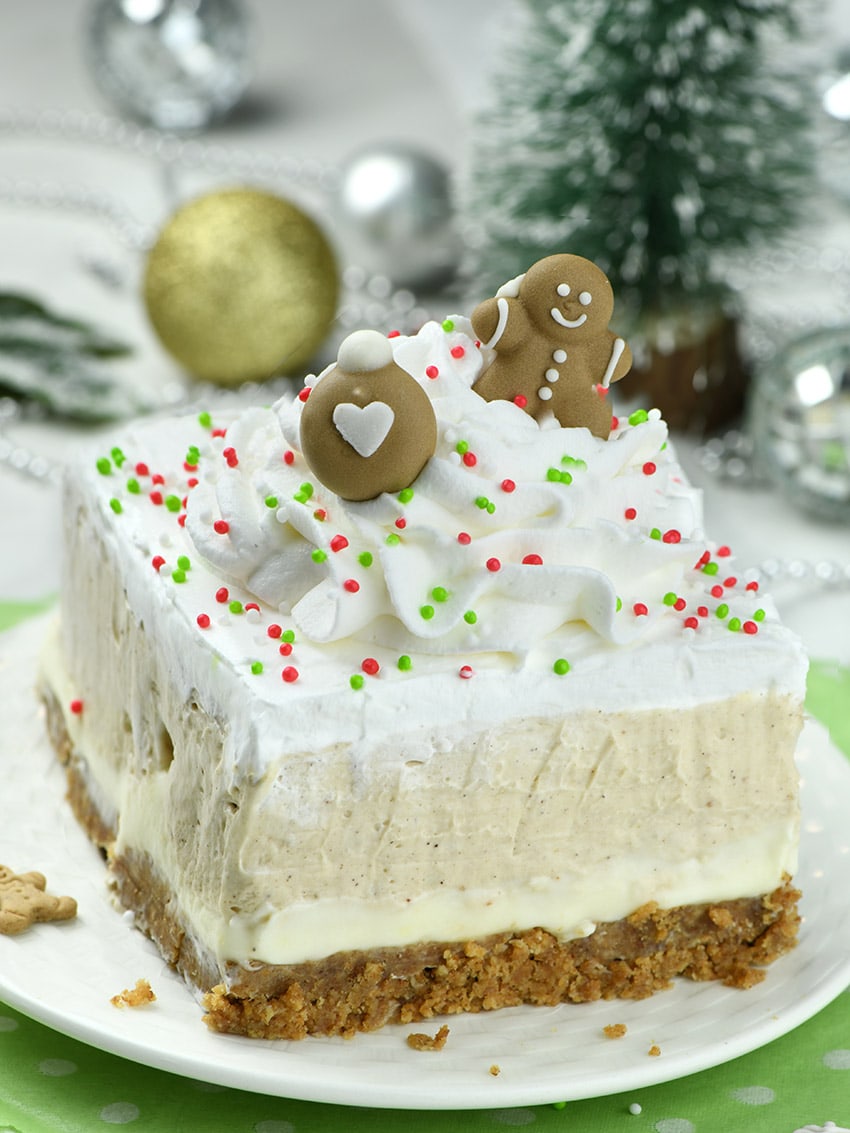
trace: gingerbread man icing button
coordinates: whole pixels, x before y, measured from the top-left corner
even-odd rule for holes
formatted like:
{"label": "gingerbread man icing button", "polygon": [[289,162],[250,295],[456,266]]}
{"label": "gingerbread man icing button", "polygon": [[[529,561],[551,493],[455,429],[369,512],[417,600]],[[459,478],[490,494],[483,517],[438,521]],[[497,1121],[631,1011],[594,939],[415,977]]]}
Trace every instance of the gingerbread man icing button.
{"label": "gingerbread man icing button", "polygon": [[538,420],[550,412],[564,428],[585,426],[598,437],[608,438],[613,413],[605,398],[610,384],[628,374],[633,359],[626,341],[608,329],[614,306],[613,290],[605,274],[592,261],[570,254],[558,254],[541,259],[525,273],[502,287],[494,298],[483,301],[474,311],[471,322],[478,337],[496,352],[493,360],[472,388],[487,400],[514,400]]}
{"label": "gingerbread man icing button", "polygon": [[342,498],[353,501],[369,500],[385,492],[397,492],[407,487],[416,479],[435,450],[437,439],[436,417],[429,397],[413,377],[394,362],[390,343],[379,331],[361,330],[349,335],[340,345],[336,366],[326,372],[314,386],[301,414],[300,433],[302,452],[316,478]]}

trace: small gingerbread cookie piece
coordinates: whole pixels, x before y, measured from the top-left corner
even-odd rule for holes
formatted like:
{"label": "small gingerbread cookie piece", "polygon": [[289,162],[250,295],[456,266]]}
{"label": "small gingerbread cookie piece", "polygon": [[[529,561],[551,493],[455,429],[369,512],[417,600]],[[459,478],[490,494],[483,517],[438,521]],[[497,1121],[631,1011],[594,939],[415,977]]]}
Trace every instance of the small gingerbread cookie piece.
{"label": "small gingerbread cookie piece", "polygon": [[544,258],[475,309],[471,319],[474,330],[486,346],[493,348],[496,355],[472,388],[487,400],[513,400],[538,420],[550,412],[563,427],[586,427],[598,437],[609,437],[613,412],[605,397],[609,386],[629,372],[633,356],[626,342],[607,328],[615,305],[610,281],[596,265],[582,257],[562,253]]}
{"label": "small gingerbread cookie piece", "polygon": [[148,980],[140,978],[132,989],[126,989],[110,998],[110,1003],[117,1008],[136,1008],[148,1005],[156,1001],[156,997]]}
{"label": "small gingerbread cookie piece", "polygon": [[46,879],[42,874],[34,871],[16,875],[7,867],[0,864],[0,934],[12,935],[22,932],[36,922],[71,920],[77,913],[76,901],[69,897],[56,897],[46,893]]}
{"label": "small gingerbread cookie piece", "polygon": [[301,450],[312,471],[322,484],[344,499],[358,502],[374,498],[384,492],[397,492],[411,485],[435,451],[437,436],[436,418],[430,399],[416,380],[394,362],[390,342],[377,331],[363,330],[349,335],[339,347],[337,365],[320,377],[305,403],[300,422]]}

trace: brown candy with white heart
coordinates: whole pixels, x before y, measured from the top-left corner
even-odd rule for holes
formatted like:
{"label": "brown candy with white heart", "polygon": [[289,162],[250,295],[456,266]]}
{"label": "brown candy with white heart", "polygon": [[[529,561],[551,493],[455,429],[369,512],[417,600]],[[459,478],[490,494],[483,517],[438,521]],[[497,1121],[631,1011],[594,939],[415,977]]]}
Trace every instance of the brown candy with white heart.
{"label": "brown candy with white heart", "polygon": [[418,476],[436,449],[437,433],[436,418],[429,398],[417,381],[394,362],[390,342],[378,332],[365,330],[351,333],[340,346],[336,366],[321,376],[311,391],[302,412],[300,428],[301,451],[318,481],[341,497],[353,501],[369,500],[385,492],[397,492],[409,486]]}

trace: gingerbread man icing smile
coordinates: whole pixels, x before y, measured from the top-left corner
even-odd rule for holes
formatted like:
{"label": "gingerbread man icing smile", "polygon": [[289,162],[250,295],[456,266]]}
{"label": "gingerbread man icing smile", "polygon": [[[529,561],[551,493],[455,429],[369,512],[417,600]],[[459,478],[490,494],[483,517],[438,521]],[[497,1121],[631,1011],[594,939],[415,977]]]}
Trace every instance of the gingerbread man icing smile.
{"label": "gingerbread man icing smile", "polygon": [[598,437],[608,438],[613,413],[605,397],[609,384],[625,376],[631,367],[632,355],[627,343],[608,329],[615,299],[609,280],[594,263],[576,255],[557,254],[537,262],[528,272],[502,287],[495,297],[482,302],[472,314],[472,326],[485,345],[495,349],[495,357],[473,388],[487,400],[512,399],[538,420],[550,412],[564,428],[585,426]]}

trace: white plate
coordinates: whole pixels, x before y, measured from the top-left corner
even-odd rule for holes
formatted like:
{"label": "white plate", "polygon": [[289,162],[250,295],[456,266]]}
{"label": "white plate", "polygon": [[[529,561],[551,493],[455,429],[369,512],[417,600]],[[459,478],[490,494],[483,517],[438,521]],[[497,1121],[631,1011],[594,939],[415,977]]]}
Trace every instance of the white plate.
{"label": "white plate", "polygon": [[[536,1104],[605,1095],[666,1081],[727,1061],[782,1035],[816,1013],[850,983],[850,905],[845,888],[850,851],[850,764],[817,727],[807,726],[800,761],[803,778],[804,814],[801,865],[797,880],[804,892],[804,920],[798,948],[769,969],[766,981],[747,992],[678,980],[675,988],[644,1001],[511,1009],[489,1014],[449,1018],[449,1041],[441,1053],[413,1052],[404,1041],[410,1030],[435,1034],[440,1022],[388,1028],[350,1040],[310,1039],[300,1043],[259,1041],[211,1034],[201,1021],[201,1007],[141,934],[108,902],[102,862],[63,804],[64,779],[48,745],[31,688],[44,619],[36,619],[0,637],[0,861],[19,870],[38,869],[47,875],[50,892],[75,895],[80,911],[76,921],[60,925],[40,925],[17,937],[0,937],[0,999],[63,1033],[138,1062],[206,1081],[279,1096],[372,1107],[455,1109]],[[149,979],[158,1001],[143,1010],[116,1010],[108,1000],[141,977]],[[603,1025],[625,1022],[627,1036],[614,1042],[602,1036]],[[661,1046],[661,1057],[647,1055],[652,1043]]]}

